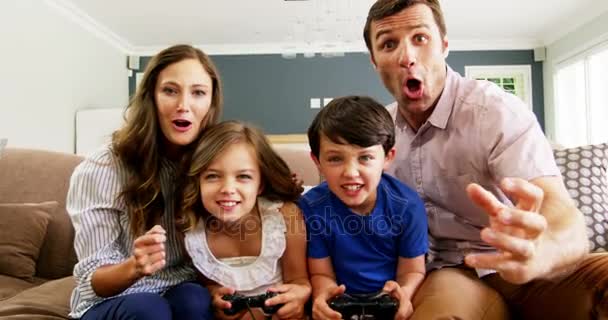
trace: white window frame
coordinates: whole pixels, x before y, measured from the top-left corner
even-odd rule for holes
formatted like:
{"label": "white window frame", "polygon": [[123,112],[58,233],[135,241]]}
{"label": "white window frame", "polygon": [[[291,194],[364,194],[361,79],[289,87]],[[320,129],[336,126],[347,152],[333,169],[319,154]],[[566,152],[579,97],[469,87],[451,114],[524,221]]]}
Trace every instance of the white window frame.
{"label": "white window frame", "polygon": [[139,86],[140,83],[143,78],[144,73],[142,72],[139,72],[135,73],[135,90],[133,91],[136,91]]}
{"label": "white window frame", "polygon": [[522,93],[523,97],[520,97],[531,111],[533,108],[532,73],[531,65],[488,65],[484,66],[465,66],[465,77],[472,79],[479,78],[494,78],[521,77],[523,80],[523,91]]}
{"label": "white window frame", "polygon": [[[560,70],[577,63],[582,62],[584,67],[585,77],[585,112],[587,124],[585,133],[586,141],[582,144],[588,144],[592,143],[591,134],[592,127],[588,124],[591,122],[590,89],[591,85],[589,75],[590,66],[589,65],[589,59],[594,55],[604,51],[608,50],[608,41],[602,41],[592,47],[568,58],[563,59],[556,63],[552,69],[553,85],[553,93],[552,91],[554,108],[553,112],[556,113],[559,98],[557,90],[558,90],[558,84],[557,77]],[[557,127],[558,120],[557,119],[558,115],[554,113],[554,136],[557,136],[557,132],[560,128]]]}

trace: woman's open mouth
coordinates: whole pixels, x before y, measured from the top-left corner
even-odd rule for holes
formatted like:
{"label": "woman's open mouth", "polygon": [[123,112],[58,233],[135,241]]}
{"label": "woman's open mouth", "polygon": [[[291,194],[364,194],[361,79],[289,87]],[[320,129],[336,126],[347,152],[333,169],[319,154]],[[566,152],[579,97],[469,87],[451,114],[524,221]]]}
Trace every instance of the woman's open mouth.
{"label": "woman's open mouth", "polygon": [[191,128],[192,124],[190,121],[181,119],[177,119],[172,121],[173,127],[177,130],[183,132],[188,130]]}

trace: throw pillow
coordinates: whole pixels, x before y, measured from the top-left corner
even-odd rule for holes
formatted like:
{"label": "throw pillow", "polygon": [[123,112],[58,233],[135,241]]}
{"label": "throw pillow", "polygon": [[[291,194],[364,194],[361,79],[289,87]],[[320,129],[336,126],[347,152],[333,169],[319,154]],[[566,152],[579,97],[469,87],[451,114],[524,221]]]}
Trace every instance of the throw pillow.
{"label": "throw pillow", "polygon": [[58,207],[58,202],[53,201],[36,204],[20,204],[14,203],[0,204],[0,230],[3,230],[0,240],[0,274],[6,275],[22,279],[28,281],[32,281],[36,271],[36,264],[41,247],[46,234],[47,226],[51,218],[52,214]]}
{"label": "throw pillow", "polygon": [[608,143],[584,146],[559,150],[554,151],[555,160],[562,174],[567,190],[579,209],[584,214],[591,252],[608,252],[608,178],[607,174],[608,164]]}

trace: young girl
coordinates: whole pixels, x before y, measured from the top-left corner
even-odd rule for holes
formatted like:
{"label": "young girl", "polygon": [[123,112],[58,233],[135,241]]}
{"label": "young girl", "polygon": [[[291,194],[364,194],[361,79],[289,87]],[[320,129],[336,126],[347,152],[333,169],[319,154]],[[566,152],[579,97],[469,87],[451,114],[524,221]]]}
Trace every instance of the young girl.
{"label": "young girl", "polygon": [[181,226],[185,233],[185,246],[192,259],[194,265],[200,272],[211,294],[216,317],[222,319],[263,319],[263,312],[259,309],[241,310],[237,316],[227,316],[223,311],[233,306],[222,296],[237,293],[243,296],[255,296],[269,291],[279,294],[266,301],[266,306],[282,305],[275,315],[281,318],[304,318],[304,306],[310,295],[311,288],[306,267],[306,246],[305,225],[300,211],[294,203],[303,189],[294,181],[287,165],[273,150],[263,134],[257,129],[235,121],[228,121],[213,127],[206,131],[194,153],[188,175],[180,211],[185,213]]}

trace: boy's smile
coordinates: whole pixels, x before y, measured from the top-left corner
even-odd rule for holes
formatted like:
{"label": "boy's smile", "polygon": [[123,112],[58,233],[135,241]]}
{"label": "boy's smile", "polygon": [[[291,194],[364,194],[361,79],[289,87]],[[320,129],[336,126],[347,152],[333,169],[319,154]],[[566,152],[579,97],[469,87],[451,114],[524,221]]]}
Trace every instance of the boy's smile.
{"label": "boy's smile", "polygon": [[394,155],[394,150],[390,150],[386,157],[382,145],[376,145],[365,148],[348,144],[339,144],[332,141],[325,136],[321,134],[320,141],[319,159],[313,158],[321,173],[325,178],[331,191],[348,207],[354,212],[364,215],[369,214],[375,206],[377,188],[383,171]]}

